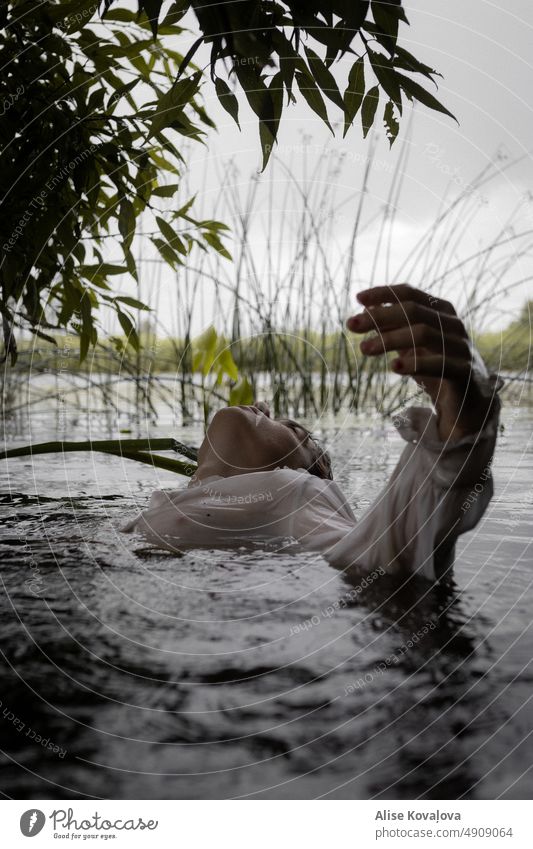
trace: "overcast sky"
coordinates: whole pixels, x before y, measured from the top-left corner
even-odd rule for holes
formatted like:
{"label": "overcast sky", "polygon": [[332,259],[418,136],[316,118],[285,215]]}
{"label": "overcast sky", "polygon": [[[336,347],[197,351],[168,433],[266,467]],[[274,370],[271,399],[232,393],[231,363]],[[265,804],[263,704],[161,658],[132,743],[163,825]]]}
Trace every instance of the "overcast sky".
{"label": "overcast sky", "polygon": [[[432,0],[428,2],[403,1],[411,26],[401,26],[400,42],[418,57],[442,73],[437,97],[457,116],[458,124],[442,114],[417,106],[409,137],[407,133],[411,105],[406,104],[399,137],[390,153],[380,128],[367,201],[367,220],[385,206],[393,173],[405,143],[409,154],[402,167],[402,192],[398,198],[387,268],[379,255],[373,282],[384,282],[385,273],[392,280],[407,253],[442,211],[444,197],[449,201],[469,185],[478,173],[495,161],[495,178],[471,195],[460,226],[461,236],[447,262],[453,266],[480,249],[508,225],[510,213],[515,232],[533,228],[531,153],[533,146],[531,47],[533,40],[533,9],[530,0],[511,0],[505,8],[487,0]],[[326,189],[338,205],[350,198],[337,218],[329,247],[332,265],[343,262],[371,142],[363,139],[359,121],[344,140],[339,132],[335,139],[304,103],[285,110],[277,153],[278,161],[261,176],[257,197],[258,210],[265,209],[270,197],[277,215],[288,214],[297,221],[303,209],[299,193],[307,173],[307,190],[313,190],[316,203]],[[218,132],[211,135],[207,147],[194,146],[190,164],[190,185],[199,190],[199,204],[207,215],[220,203],[220,176],[232,157],[239,168],[230,187],[231,197],[244,199],[261,162],[256,119],[241,101],[241,133],[218,104],[207,85],[204,90],[208,110],[217,122]],[[506,325],[533,292],[532,282],[515,283],[533,272],[530,259],[512,260],[513,246],[523,244],[519,239],[494,254],[482,278],[482,285],[500,292],[484,321],[487,327]],[[368,225],[358,243],[357,273],[354,277],[354,292],[371,277],[380,225],[379,218]],[[466,266],[446,277],[443,283],[460,302],[473,277],[474,266]],[[265,223],[259,214],[252,226],[252,239],[260,273],[266,273]],[[269,246],[269,250],[289,259],[295,248],[286,227],[283,240]],[[211,302],[207,293],[197,327],[210,319]],[[298,184],[286,195],[287,169]],[[332,185],[326,169],[333,162],[339,166]],[[218,215],[232,223],[230,210],[218,206]],[[162,272],[166,286],[173,287],[167,272]],[[317,168],[314,187],[308,176]],[[302,146],[302,133],[306,143],[305,155]],[[346,67],[337,69],[342,78]],[[331,117],[340,117],[332,107]],[[152,297],[148,283],[146,294]]]}

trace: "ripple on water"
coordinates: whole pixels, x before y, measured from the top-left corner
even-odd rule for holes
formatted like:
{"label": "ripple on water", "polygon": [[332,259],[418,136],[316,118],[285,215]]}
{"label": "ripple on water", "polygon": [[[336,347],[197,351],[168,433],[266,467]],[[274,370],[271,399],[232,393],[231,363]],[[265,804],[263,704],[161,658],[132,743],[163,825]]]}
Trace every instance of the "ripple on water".
{"label": "ripple on water", "polygon": [[[0,724],[0,745],[10,759],[3,771],[9,794],[18,798],[115,797],[119,798],[328,797],[432,798],[528,796],[525,772],[532,762],[530,694],[531,690],[532,520],[527,506],[533,470],[531,446],[522,451],[531,435],[531,420],[525,413],[495,461],[496,496],[481,525],[459,543],[454,583],[428,591],[425,586],[403,595],[377,591],[353,597],[353,585],[314,554],[268,550],[186,552],[180,556],[153,550],[140,540],[117,532],[123,521],[145,505],[153,488],[176,486],[172,475],[96,456],[89,463],[72,456],[9,466],[10,480],[0,497],[4,704],[27,727],[59,744],[67,754],[60,758],[5,721]],[[394,463],[397,443],[390,441],[388,458],[374,450],[384,435],[355,427],[335,434],[335,453],[339,482],[359,511],[380,490]],[[437,625],[406,652],[408,639],[428,622]],[[363,445],[362,455],[351,460],[357,444]]]}

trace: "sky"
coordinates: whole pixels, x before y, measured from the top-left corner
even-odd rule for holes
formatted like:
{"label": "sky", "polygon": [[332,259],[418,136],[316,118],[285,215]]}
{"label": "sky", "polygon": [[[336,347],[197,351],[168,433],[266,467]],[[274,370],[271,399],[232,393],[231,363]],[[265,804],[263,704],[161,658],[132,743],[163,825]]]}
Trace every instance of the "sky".
{"label": "sky", "polygon": [[[512,0],[504,7],[487,0],[432,0],[428,2],[403,1],[410,26],[401,26],[399,43],[442,74],[437,95],[458,121],[421,107],[406,106],[398,139],[391,150],[377,122],[375,139],[363,139],[358,120],[344,140],[338,131],[334,139],[318,118],[302,102],[285,110],[275,160],[259,175],[261,158],[256,119],[241,97],[241,132],[218,103],[210,86],[204,92],[207,109],[217,124],[217,132],[209,135],[206,146],[195,145],[190,151],[187,187],[198,192],[198,207],[206,216],[223,218],[238,232],[240,225],[237,207],[243,209],[251,188],[255,187],[255,212],[250,221],[249,243],[255,270],[251,285],[269,292],[269,277],[286,273],[302,239],[298,229],[306,194],[314,215],[325,217],[320,250],[327,255],[327,272],[342,282],[351,231],[360,198],[364,171],[373,148],[374,162],[365,197],[364,229],[358,239],[350,293],[370,285],[407,279],[417,285],[436,275],[442,290],[466,313],[472,301],[471,288],[494,294],[486,309],[471,319],[487,330],[506,326],[533,295],[531,259],[520,254],[526,240],[515,235],[533,229],[532,131],[533,77],[529,58],[533,41],[533,9],[529,0]],[[147,263],[142,285],[142,296],[159,306],[164,316],[174,316],[181,309],[177,292],[184,284],[166,269]],[[232,315],[229,297],[216,297],[207,280],[195,313],[195,332],[213,321],[226,331]],[[454,215],[455,229],[449,230],[445,219],[415,267],[404,260],[461,191],[467,196]],[[401,193],[388,206],[389,222],[382,233],[383,211],[387,209],[391,184],[397,169],[401,175]],[[230,287],[236,271],[223,261],[210,271]],[[505,244],[490,253],[485,263],[467,260],[496,240]],[[482,170],[489,168],[492,178],[476,189],[471,184]],[[324,270],[319,263],[314,268],[318,287]],[[335,72],[342,80],[349,66],[341,64]],[[239,257],[238,243],[231,245],[234,256]],[[179,319],[171,327],[179,332]],[[333,107],[331,117],[340,118]]]}

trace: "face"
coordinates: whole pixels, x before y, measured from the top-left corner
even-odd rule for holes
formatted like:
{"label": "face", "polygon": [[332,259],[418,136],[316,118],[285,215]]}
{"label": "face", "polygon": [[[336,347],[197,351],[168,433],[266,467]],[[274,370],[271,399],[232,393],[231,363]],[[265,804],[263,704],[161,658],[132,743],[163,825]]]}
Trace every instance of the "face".
{"label": "face", "polygon": [[265,471],[284,466],[292,468],[308,468],[313,462],[314,454],[309,436],[301,426],[289,419],[272,419],[268,405],[260,402],[251,406],[239,406],[225,408],[216,413],[207,431],[206,436],[199,450],[197,477],[206,477],[210,475],[228,476],[247,473],[254,471]]}

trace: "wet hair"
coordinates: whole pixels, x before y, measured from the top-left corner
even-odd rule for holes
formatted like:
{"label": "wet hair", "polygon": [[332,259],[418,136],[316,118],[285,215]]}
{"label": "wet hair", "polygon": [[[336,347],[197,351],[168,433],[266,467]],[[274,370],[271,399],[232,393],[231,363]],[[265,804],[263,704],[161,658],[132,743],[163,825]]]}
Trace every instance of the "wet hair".
{"label": "wet hair", "polygon": [[318,441],[311,436],[310,441],[314,446],[316,450],[316,456],[312,464],[308,469],[309,473],[323,479],[333,480],[331,458],[328,452],[322,447]]}
{"label": "wet hair", "polygon": [[296,427],[300,429],[305,433],[305,437],[302,443],[312,450],[313,458],[312,462],[307,469],[309,473],[322,479],[333,480],[331,458],[329,454],[313,436],[311,432],[302,424],[291,419],[280,419],[280,421],[290,427]]}

